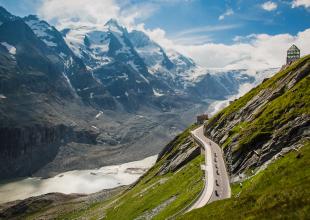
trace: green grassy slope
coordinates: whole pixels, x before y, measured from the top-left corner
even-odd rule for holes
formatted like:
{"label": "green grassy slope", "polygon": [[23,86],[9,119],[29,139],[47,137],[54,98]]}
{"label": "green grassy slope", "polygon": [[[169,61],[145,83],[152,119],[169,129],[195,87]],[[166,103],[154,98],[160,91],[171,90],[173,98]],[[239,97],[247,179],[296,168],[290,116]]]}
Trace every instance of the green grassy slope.
{"label": "green grassy slope", "polygon": [[245,148],[250,145],[252,145],[258,140],[272,134],[276,128],[282,126],[291,120],[305,113],[309,113],[310,107],[310,101],[309,103],[310,95],[310,78],[309,76],[305,78],[293,88],[286,92],[281,96],[266,105],[265,108],[256,119],[252,121],[239,124],[238,127],[235,127],[241,137],[239,140],[239,148]]}
{"label": "green grassy slope", "polygon": [[171,171],[163,175],[157,175],[163,165],[170,161],[175,154],[180,151],[185,142],[190,144],[186,148],[186,150],[196,146],[191,140],[189,132],[192,127],[179,135],[169,144],[170,148],[163,154],[161,158],[140,180],[137,184],[125,191],[111,198],[107,201],[95,203],[84,208],[73,212],[66,213],[60,216],[59,219],[112,219],[123,220],[134,219],[138,217],[152,216],[155,219],[166,219],[182,209],[192,202],[195,197],[200,193],[203,188],[203,173],[199,165],[204,163],[204,158],[200,155],[195,158],[176,171]]}
{"label": "green grassy slope", "polygon": [[307,142],[298,152],[294,151],[279,159],[262,171],[253,177],[245,181],[241,189],[238,184],[233,186],[233,193],[232,198],[225,200],[215,202],[200,209],[195,210],[179,218],[182,219],[267,219],[310,219],[310,142]]}
{"label": "green grassy slope", "polygon": [[[294,87],[287,91],[282,91],[281,96],[267,103],[261,111],[257,112],[253,120],[238,123],[229,133],[228,137],[223,145],[224,148],[230,145],[234,137],[238,136],[238,147],[234,149],[236,151],[240,149],[245,149],[254,143],[271,135],[274,130],[282,126],[291,120],[305,113],[310,114],[310,87],[308,86],[310,83],[309,73],[305,78]],[[213,117],[210,121],[209,130],[224,122],[230,116],[237,112],[263,90],[267,89],[271,89],[279,86],[280,79],[289,75],[291,71],[293,71],[305,63],[310,61],[310,55],[308,55],[296,62],[295,63],[264,82],[237,100]]]}
{"label": "green grassy slope", "polygon": [[[179,172],[175,174],[170,173],[162,177],[156,177],[151,179],[150,181],[144,180],[138,184],[135,188],[126,193],[121,199],[116,202],[119,204],[107,211],[107,219],[133,219],[141,215],[146,212],[149,212],[174,196],[177,196],[175,200],[154,217],[154,219],[164,219],[172,215],[183,208],[186,205],[199,193],[203,186],[201,180],[202,177],[200,167],[201,157],[198,157],[186,166]],[[167,182],[161,183],[162,180]]]}
{"label": "green grassy slope", "polygon": [[[202,164],[204,160],[202,156],[199,156],[175,172],[170,172],[164,175],[155,175],[166,161],[170,157],[178,151],[180,146],[182,146],[189,136],[190,129],[188,129],[173,141],[173,148],[169,153],[165,154],[147,174],[142,178],[140,182],[115,202],[117,205],[107,210],[107,219],[133,219],[142,215],[143,216],[149,215],[156,208],[160,210],[157,214],[153,215],[154,219],[165,219],[182,209],[188,204],[199,194],[203,187],[203,173],[200,168],[200,164]],[[166,207],[162,208],[160,206],[165,202],[169,203]],[[191,142],[190,147],[195,145]],[[170,198],[175,196],[175,200]],[[173,200],[170,204],[169,199]]]}
{"label": "green grassy slope", "polygon": [[[211,118],[205,129],[206,134],[217,142],[221,144],[224,149],[230,152],[233,164],[242,164],[244,158],[248,158],[248,167],[235,166],[231,171],[235,174],[241,172],[247,172],[247,169],[254,169],[261,164],[261,158],[263,162],[285,147],[299,144],[299,142],[306,137],[301,130],[309,124],[310,108],[310,72],[309,68],[310,58],[309,54],[294,63],[253,89],[242,97],[234,101],[227,107]],[[268,154],[263,155],[262,146],[266,144],[265,149],[270,148]],[[265,156],[256,160],[251,154],[255,149],[258,157]],[[289,86],[293,81],[295,86]],[[266,99],[259,98],[266,96]],[[217,135],[213,136],[214,132]],[[250,157],[252,157],[249,163]]]}
{"label": "green grassy slope", "polygon": [[214,127],[218,124],[222,123],[228,116],[236,112],[246,105],[251,99],[261,91],[268,88],[273,88],[277,86],[277,82],[282,78],[287,75],[292,71],[293,71],[303,64],[310,61],[310,55],[307,55],[294,63],[288,67],[278,73],[258,86],[254,88],[247,93],[246,94],[230,104],[230,105],[218,113],[213,117],[210,120],[209,124],[212,124],[212,127]]}
{"label": "green grassy slope", "polygon": [[[299,77],[297,83],[292,87],[288,89],[287,87],[279,92],[276,97],[265,103],[259,110],[255,109],[252,112],[240,110],[256,97],[264,91],[272,91],[280,86],[283,81],[290,82],[297,77],[296,73],[310,61],[310,55],[308,55],[281,71],[271,78],[252,90],[244,96],[235,101],[229,106],[213,117],[209,122],[206,129],[209,135],[215,130],[228,125],[239,115],[246,114],[250,116],[250,119],[237,123],[232,129],[228,131],[226,140],[222,147],[225,148],[233,145],[233,152],[246,152],[249,154],[253,149],[260,149],[263,145],[271,136],[276,137],[277,144],[280,148],[289,147],[293,145],[300,150],[294,150],[274,161],[264,170],[244,181],[242,187],[238,184],[232,185],[232,198],[225,200],[212,203],[200,209],[195,210],[179,218],[182,219],[310,219],[310,151],[309,130],[310,102],[310,72],[306,71],[303,77]],[[304,128],[290,133],[289,128],[302,119]],[[257,171],[260,167],[252,167],[248,170],[253,170]],[[225,132],[221,134],[223,135],[216,138],[221,139]]]}

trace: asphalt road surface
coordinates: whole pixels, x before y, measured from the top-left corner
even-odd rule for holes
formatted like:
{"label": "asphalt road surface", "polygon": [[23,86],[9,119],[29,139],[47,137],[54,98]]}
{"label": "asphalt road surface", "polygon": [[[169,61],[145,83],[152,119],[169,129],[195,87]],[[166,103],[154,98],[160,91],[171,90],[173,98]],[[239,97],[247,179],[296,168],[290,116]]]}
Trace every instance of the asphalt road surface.
{"label": "asphalt road surface", "polygon": [[189,211],[198,208],[202,207],[207,204],[217,200],[221,200],[223,199],[230,198],[231,194],[229,179],[224,161],[223,156],[222,150],[216,143],[204,136],[203,130],[203,126],[200,127],[191,132],[192,135],[196,142],[204,148],[205,156],[205,186],[203,191],[200,196],[197,200],[188,210]]}

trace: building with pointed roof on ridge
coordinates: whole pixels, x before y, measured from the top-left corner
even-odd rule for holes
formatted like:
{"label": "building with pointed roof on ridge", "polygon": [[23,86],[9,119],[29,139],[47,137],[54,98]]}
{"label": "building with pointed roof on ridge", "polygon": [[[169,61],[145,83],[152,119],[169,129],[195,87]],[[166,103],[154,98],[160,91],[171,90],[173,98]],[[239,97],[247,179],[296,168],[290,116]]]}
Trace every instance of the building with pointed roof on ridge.
{"label": "building with pointed roof on ridge", "polygon": [[288,65],[297,60],[300,58],[300,52],[299,48],[295,45],[293,44],[287,51],[287,65]]}

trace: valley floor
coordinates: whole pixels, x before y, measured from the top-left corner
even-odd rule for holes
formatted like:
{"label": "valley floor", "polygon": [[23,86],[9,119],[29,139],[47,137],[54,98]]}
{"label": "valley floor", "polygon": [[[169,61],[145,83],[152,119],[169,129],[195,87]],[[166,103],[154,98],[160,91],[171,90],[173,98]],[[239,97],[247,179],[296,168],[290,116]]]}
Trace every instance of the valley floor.
{"label": "valley floor", "polygon": [[107,219],[143,219],[147,218],[162,219],[166,219],[180,212],[186,208],[195,200],[203,188],[204,181],[203,180],[204,173],[201,169],[201,166],[204,162],[204,158],[200,153],[200,149],[190,138],[189,128],[186,131],[179,135],[166,146],[164,153],[160,155],[156,164],[142,177],[139,182],[126,189],[114,189],[110,191],[105,191],[86,196],[75,196],[55,195],[54,194],[31,198],[20,202],[18,201],[8,204],[0,205],[0,220],[2,216],[4,219],[13,217],[27,219],[36,219],[40,218],[47,219],[100,219],[104,217]]}
{"label": "valley floor", "polygon": [[209,102],[204,102],[200,104],[190,105],[178,110],[172,110],[168,112],[159,112],[150,108],[144,109],[137,113],[133,114],[129,113],[123,114],[108,111],[98,118],[89,121],[89,127],[95,126],[100,132],[97,145],[85,144],[78,144],[73,142],[60,147],[55,158],[32,175],[38,177],[53,177],[60,173],[73,170],[96,169],[100,167],[131,162],[141,160],[145,158],[159,153],[165,144],[172,140],[177,134],[181,132],[190,124],[195,120],[195,116],[207,110],[209,106]]}
{"label": "valley floor", "polygon": [[132,184],[150,168],[154,165],[158,155],[149,157],[142,160],[118,165],[102,167],[97,169],[89,170],[77,170],[61,173],[54,177],[44,179],[35,177],[20,179],[10,182],[0,183],[0,204],[17,200],[25,199],[30,197],[37,196],[49,193],[59,193],[70,194],[74,193],[79,194],[89,194],[101,191],[102,190],[109,189]]}

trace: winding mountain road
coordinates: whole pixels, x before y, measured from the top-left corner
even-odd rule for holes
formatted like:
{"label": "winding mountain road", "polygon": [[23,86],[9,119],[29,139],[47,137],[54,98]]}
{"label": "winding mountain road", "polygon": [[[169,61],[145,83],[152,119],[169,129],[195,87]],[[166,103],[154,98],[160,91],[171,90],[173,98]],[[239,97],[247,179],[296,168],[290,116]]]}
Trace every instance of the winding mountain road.
{"label": "winding mountain road", "polygon": [[205,154],[205,186],[203,191],[200,196],[196,201],[187,211],[190,211],[194,209],[202,207],[207,204],[217,200],[221,200],[223,199],[230,198],[231,194],[229,179],[224,161],[223,156],[222,150],[216,143],[204,136],[203,126],[201,126],[190,133],[197,143],[203,147]]}

